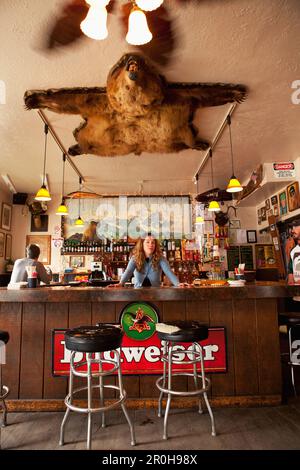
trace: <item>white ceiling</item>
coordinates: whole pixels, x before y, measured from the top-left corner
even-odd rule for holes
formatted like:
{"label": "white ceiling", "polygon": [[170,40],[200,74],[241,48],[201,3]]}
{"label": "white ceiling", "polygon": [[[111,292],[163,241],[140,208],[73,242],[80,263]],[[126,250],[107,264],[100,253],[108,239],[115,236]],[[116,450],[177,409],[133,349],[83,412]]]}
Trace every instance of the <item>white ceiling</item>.
{"label": "white ceiling", "polygon": [[[300,0],[204,0],[192,3],[186,8],[179,7],[177,2],[165,0],[165,4],[171,6],[181,40],[174,61],[162,71],[168,80],[241,83],[249,86],[249,96],[245,102],[237,106],[232,119],[232,130],[236,175],[243,181],[247,181],[251,172],[259,162],[292,161],[300,156],[300,105],[291,103],[292,82],[300,78]],[[64,2],[56,0],[0,0],[0,79],[6,84],[6,104],[0,104],[0,173],[8,173],[19,192],[34,193],[39,187],[43,161],[43,124],[36,111],[25,111],[22,97],[25,90],[80,86],[104,86],[110,68],[129,48],[123,37],[123,33],[115,15],[109,22],[109,39],[99,42],[87,39],[59,52],[47,55],[40,49],[42,33]],[[87,181],[85,186],[102,194],[136,194],[142,189],[144,194],[183,194],[195,192],[193,178],[205,154],[194,150],[189,150],[176,154],[143,154],[139,156],[130,155],[114,158],[104,158],[93,156],[72,157]],[[215,184],[224,189],[231,172],[229,138],[227,129],[214,150]],[[196,121],[201,137],[212,141],[230,105],[200,110],[197,114]],[[52,193],[59,195],[61,188],[62,153],[49,135],[47,171]],[[74,143],[72,131],[80,122],[80,117],[64,116],[46,112],[47,116],[66,148]],[[78,185],[78,177],[68,164],[66,174],[66,192],[74,191]],[[199,180],[199,192],[211,188],[209,164],[205,166]]]}

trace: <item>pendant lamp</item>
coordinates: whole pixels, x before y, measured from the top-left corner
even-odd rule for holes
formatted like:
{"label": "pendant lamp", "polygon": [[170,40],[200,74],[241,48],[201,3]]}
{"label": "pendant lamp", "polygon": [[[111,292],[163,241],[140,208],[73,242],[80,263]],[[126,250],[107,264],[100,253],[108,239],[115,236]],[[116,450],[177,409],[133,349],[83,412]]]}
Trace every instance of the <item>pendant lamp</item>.
{"label": "pendant lamp", "polygon": [[[221,210],[218,202],[213,200],[209,203],[208,211],[211,211],[216,212]],[[212,157],[212,151],[210,148],[210,153],[209,151],[211,162],[211,172],[212,184],[212,188],[214,188],[213,170]]]}
{"label": "pendant lamp", "polygon": [[[82,219],[80,215],[80,209],[81,201],[79,197],[78,200],[78,217],[75,221],[75,225],[77,226],[81,226],[84,225],[84,221]],[[81,192],[82,186],[82,180],[80,176],[79,181],[79,189]]]}
{"label": "pendant lamp", "polygon": [[129,44],[134,45],[142,45],[150,42],[153,36],[149,29],[146,16],[144,12],[139,8],[134,4],[129,16],[128,23],[128,32],[126,36],[126,40]]}
{"label": "pendant lamp", "polygon": [[84,34],[92,39],[98,40],[102,40],[106,39],[108,35],[107,24],[107,12],[106,7],[110,0],[85,0],[90,6],[89,10],[85,19],[81,22],[80,27]]}
{"label": "pendant lamp", "polygon": [[232,145],[231,126],[231,117],[229,114],[227,117],[227,121],[229,128],[230,143],[231,153],[232,171],[232,175],[230,180],[226,189],[226,191],[231,193],[238,192],[242,191],[243,189],[238,179],[235,177],[234,172],[233,154]]}
{"label": "pendant lamp", "polygon": [[38,191],[34,199],[40,201],[50,201],[51,199],[50,193],[46,187],[45,182],[46,161],[47,143],[47,139],[48,131],[49,129],[47,124],[45,124],[44,129],[45,139],[44,150],[44,154],[43,175],[43,179],[41,188]]}
{"label": "pendant lamp", "polygon": [[60,206],[58,207],[56,211],[56,215],[65,216],[63,215],[68,215],[68,209],[64,203],[64,185],[65,167],[66,156],[63,152],[63,166],[62,185],[62,197]]}

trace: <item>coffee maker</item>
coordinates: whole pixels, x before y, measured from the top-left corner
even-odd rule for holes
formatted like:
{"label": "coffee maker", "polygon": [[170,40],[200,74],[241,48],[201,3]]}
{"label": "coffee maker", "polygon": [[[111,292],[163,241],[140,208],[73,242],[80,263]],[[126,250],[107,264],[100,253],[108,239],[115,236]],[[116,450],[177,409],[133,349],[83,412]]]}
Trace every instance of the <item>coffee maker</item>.
{"label": "coffee maker", "polygon": [[91,262],[91,273],[89,277],[89,281],[92,285],[101,284],[101,282],[105,281],[107,280],[107,276],[104,270],[103,271],[103,266],[101,261],[94,261],[96,262]]}

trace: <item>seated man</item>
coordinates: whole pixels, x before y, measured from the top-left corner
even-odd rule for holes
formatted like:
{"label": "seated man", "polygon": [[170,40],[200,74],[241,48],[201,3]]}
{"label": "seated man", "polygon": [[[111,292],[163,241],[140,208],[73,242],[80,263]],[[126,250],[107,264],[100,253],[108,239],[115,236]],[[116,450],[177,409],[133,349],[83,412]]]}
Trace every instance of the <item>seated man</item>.
{"label": "seated man", "polygon": [[49,284],[52,278],[52,275],[47,273],[46,269],[42,263],[37,260],[40,254],[40,249],[37,245],[31,244],[26,249],[27,257],[25,258],[19,259],[15,261],[11,277],[10,283],[12,284],[23,281],[27,281],[27,273],[26,266],[35,266],[38,276],[38,280],[44,282],[45,284]]}

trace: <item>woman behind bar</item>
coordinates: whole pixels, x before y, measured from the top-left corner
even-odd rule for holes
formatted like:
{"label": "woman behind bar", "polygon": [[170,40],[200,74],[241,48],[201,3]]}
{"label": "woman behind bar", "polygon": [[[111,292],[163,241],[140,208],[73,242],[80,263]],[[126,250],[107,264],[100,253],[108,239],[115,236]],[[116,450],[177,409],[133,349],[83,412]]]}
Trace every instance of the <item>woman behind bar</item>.
{"label": "woman behind bar", "polygon": [[183,284],[180,284],[178,278],[172,271],[167,260],[162,254],[160,247],[159,241],[149,234],[145,239],[139,239],[136,244],[133,250],[132,255],[127,267],[120,280],[121,282],[113,287],[121,287],[134,276],[134,287],[159,287],[161,284],[161,277],[162,271],[166,275],[174,286],[179,287],[183,287]]}

